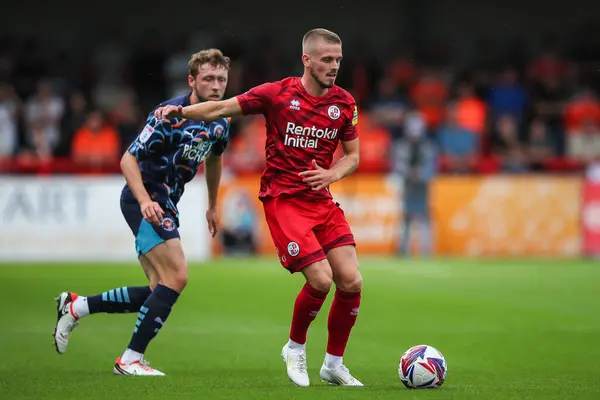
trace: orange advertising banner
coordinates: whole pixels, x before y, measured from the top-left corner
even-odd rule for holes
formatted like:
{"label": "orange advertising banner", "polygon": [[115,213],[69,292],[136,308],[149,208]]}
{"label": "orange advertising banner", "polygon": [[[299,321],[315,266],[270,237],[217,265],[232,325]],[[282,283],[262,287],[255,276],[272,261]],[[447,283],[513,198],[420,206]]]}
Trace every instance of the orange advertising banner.
{"label": "orange advertising banner", "polygon": [[[368,254],[393,254],[396,250],[400,225],[400,218],[402,210],[402,182],[393,177],[385,175],[354,175],[331,186],[331,193],[344,211],[357,242],[357,252]],[[223,177],[220,193],[220,218],[222,229],[227,237],[250,235],[257,253],[276,256],[274,247],[264,217],[262,205],[258,198],[260,176]],[[215,242],[214,253],[218,254],[225,250],[222,234],[220,240]]]}
{"label": "orange advertising banner", "polygon": [[431,193],[431,210],[435,228],[436,253],[463,256],[579,256],[581,249],[582,235],[580,222],[582,183],[581,179],[576,177],[508,176],[492,177],[442,177],[435,180]]}
{"label": "orange advertising banner", "polygon": [[[433,181],[430,193],[430,204],[434,241],[434,252],[439,255],[508,257],[513,256],[555,256],[568,257],[580,255],[582,242],[581,222],[582,180],[576,177],[526,176],[461,177],[439,177]],[[372,254],[391,255],[396,253],[402,228],[402,181],[391,175],[356,174],[331,186],[335,201],[339,202],[346,215],[356,239],[358,254]],[[215,255],[227,250],[226,242],[249,241],[255,253],[276,257],[275,249],[265,222],[262,205],[257,197],[259,189],[259,175],[238,177],[224,176],[220,193],[221,233],[213,249]]]}

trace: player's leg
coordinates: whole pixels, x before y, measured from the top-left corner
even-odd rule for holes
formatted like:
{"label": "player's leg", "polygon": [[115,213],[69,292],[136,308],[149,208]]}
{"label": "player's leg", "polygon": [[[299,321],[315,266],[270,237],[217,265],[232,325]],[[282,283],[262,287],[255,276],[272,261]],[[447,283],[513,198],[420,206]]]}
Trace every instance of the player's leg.
{"label": "player's leg", "polygon": [[153,239],[161,242],[157,244],[151,241],[145,244],[141,250],[154,268],[158,276],[159,282],[140,308],[133,335],[127,348],[122,356],[116,361],[114,369],[115,374],[124,375],[165,375],[158,371],[150,368],[143,362],[143,356],[150,342],[158,333],[166,321],[180,294],[187,285],[188,274],[187,265],[181,244],[177,232],[176,237],[162,239],[169,233],[160,228],[153,227],[155,232],[160,234]]}
{"label": "player's leg", "polygon": [[302,272],[306,278],[306,282],[301,289],[296,298],[294,304],[289,339],[282,349],[282,356],[286,364],[288,377],[299,386],[309,386],[306,357],[306,339],[309,326],[316,317],[322,306],[332,284],[332,273],[324,253],[312,231],[310,214],[304,209],[296,206],[287,199],[272,199],[264,203],[265,215],[281,264],[291,273]]}
{"label": "player's leg", "polygon": [[76,326],[80,319],[92,314],[101,313],[124,313],[137,312],[151,292],[150,286],[126,286],[112,289],[99,294],[91,296],[81,296],[73,292],[62,292],[57,298],[57,321],[54,333],[54,341],[56,349],[59,354],[63,354],[66,352],[71,332]]}
{"label": "player's leg", "polygon": [[326,298],[332,283],[332,276],[331,269],[326,259],[322,259],[305,266],[298,266],[307,280],[296,297],[293,308],[289,339],[282,349],[282,356],[286,364],[288,376],[297,386],[309,386],[310,383],[307,370],[306,351],[306,345],[308,329],[318,314]]}
{"label": "player's leg", "polygon": [[[54,332],[54,341],[56,350],[60,355],[66,352],[72,330],[77,326],[79,319],[91,314],[102,313],[122,313],[137,312],[151,293],[151,288],[155,287],[158,282],[158,276],[152,264],[144,255],[140,255],[139,260],[149,281],[149,286],[127,286],[111,289],[93,296],[81,296],[73,292],[66,291],[59,294],[57,298],[57,320]],[[138,235],[138,230],[142,223],[143,219],[137,203],[121,202],[121,209],[126,220],[132,229],[134,235]]]}
{"label": "player's leg", "polygon": [[355,324],[360,308],[362,285],[362,277],[359,271],[359,264],[354,245],[354,239],[349,226],[341,210],[338,206],[334,204],[324,223],[315,230],[327,256],[328,261],[331,267],[336,288],[328,319],[328,341],[325,359],[320,372],[321,379],[330,383],[345,386],[362,386],[362,383],[352,376],[343,363],[343,357],[352,329]]}
{"label": "player's leg", "polygon": [[127,286],[119,288],[115,288],[93,296],[80,296],[74,293],[69,293],[73,299],[71,312],[78,319],[91,314],[102,313],[122,313],[137,312],[150,294],[153,288],[155,288],[159,280],[158,275],[147,256],[141,255],[139,258],[140,263],[149,282],[149,286]]}

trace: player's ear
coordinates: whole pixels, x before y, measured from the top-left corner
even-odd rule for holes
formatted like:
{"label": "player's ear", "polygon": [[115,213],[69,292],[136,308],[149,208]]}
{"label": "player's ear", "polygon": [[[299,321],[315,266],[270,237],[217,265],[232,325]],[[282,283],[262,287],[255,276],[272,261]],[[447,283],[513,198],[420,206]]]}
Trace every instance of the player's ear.
{"label": "player's ear", "polygon": [[188,75],[188,83],[191,88],[193,88],[195,83],[195,79],[192,75]]}
{"label": "player's ear", "polygon": [[310,56],[306,54],[303,54],[302,57],[302,62],[305,68],[310,66]]}

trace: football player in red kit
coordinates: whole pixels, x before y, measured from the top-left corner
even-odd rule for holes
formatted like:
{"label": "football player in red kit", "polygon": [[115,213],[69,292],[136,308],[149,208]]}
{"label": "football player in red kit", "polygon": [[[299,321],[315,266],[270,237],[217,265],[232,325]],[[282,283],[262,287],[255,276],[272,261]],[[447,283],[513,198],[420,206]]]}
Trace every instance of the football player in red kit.
{"label": "football player in red kit", "polygon": [[[303,77],[292,77],[258,86],[241,95],[222,101],[210,101],[188,106],[166,106],[156,110],[155,118],[166,119],[173,117],[207,121],[239,115],[262,114],[266,120],[266,167],[262,174],[259,197],[263,204],[266,220],[281,263],[290,273],[302,272],[307,280],[297,297],[294,306],[289,340],[281,350],[289,378],[299,386],[309,386],[305,347],[308,328],[319,312],[333,282],[336,288],[328,319],[328,341],[325,359],[320,371],[320,378],[328,383],[345,386],[363,386],[342,363],[342,358],[360,307],[362,283],[353,234],[343,212],[330,193],[329,185],[351,174],[357,167],[359,160],[359,142],[357,130],[358,112],[355,100],[348,92],[334,84],[342,57],[342,43],[338,35],[325,29],[313,29],[303,37]],[[332,166],[332,159],[340,141],[344,151],[344,156]]]}

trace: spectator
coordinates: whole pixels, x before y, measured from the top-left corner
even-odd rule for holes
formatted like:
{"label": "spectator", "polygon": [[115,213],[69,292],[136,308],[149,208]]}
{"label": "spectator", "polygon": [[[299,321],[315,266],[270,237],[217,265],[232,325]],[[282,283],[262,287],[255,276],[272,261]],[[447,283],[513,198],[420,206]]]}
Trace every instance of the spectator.
{"label": "spectator", "polygon": [[110,118],[112,123],[116,128],[118,132],[121,144],[120,152],[123,153],[135,139],[143,127],[145,119],[137,103],[137,98],[133,90],[127,87],[122,93],[119,100],[113,110]]}
{"label": "spectator", "polygon": [[488,101],[495,121],[500,116],[507,114],[514,116],[519,127],[524,121],[525,114],[528,103],[528,96],[523,86],[519,82],[519,77],[518,72],[515,68],[509,67],[501,73],[499,81],[491,88]]}
{"label": "spectator", "polygon": [[75,91],[69,95],[69,99],[68,106],[62,121],[62,133],[60,142],[55,152],[57,156],[69,156],[71,151],[71,144],[76,131],[84,124],[87,115],[88,103],[87,99],[81,91]]}
{"label": "spectator", "polygon": [[543,171],[547,161],[556,155],[556,145],[548,131],[547,125],[542,119],[536,119],[530,122],[526,148],[530,169],[536,171]]}
{"label": "spectator", "polygon": [[600,157],[600,129],[598,124],[594,118],[588,117],[582,121],[580,128],[571,131],[568,136],[568,156],[582,162],[587,163]]}
{"label": "spectator", "polygon": [[85,124],[76,131],[74,138],[72,152],[73,158],[78,162],[94,165],[100,165],[117,162],[120,152],[120,143],[117,132],[114,128],[105,122],[101,113],[94,110],[89,113]]}
{"label": "spectator", "polygon": [[405,138],[399,140],[394,147],[392,164],[394,172],[402,177],[404,181],[403,199],[404,219],[399,252],[404,255],[408,255],[411,239],[411,233],[415,227],[419,228],[419,247],[422,254],[428,255],[431,251],[431,232],[429,212],[429,184],[436,171],[436,154],[435,145],[426,137],[426,125],[420,114],[414,112],[407,115],[405,133]]}
{"label": "spectator", "polygon": [[514,115],[508,114],[500,115],[496,122],[493,150],[495,155],[500,159],[502,172],[517,173],[526,172],[528,163],[527,161],[525,149],[520,139],[518,123],[517,119]]}
{"label": "spectator", "polygon": [[225,163],[235,171],[239,173],[243,173],[260,172],[265,163],[265,152],[264,148],[265,138],[265,119],[260,115],[247,116],[241,123],[241,126],[236,136],[232,139],[226,152]]}
{"label": "spectator", "polygon": [[0,83],[0,158],[7,157],[14,155],[17,149],[18,143],[18,114],[21,107],[20,100],[17,96],[13,87],[5,83]]}
{"label": "spectator", "polygon": [[577,131],[581,129],[584,122],[591,123],[596,125],[600,124],[600,103],[592,89],[588,87],[584,87],[569,100],[564,111],[564,115],[565,127],[568,134],[573,131]]}
{"label": "spectator", "polygon": [[532,88],[533,109],[535,116],[541,118],[546,121],[548,132],[545,134],[553,139],[561,150],[564,146],[563,139],[565,134],[564,132],[562,111],[565,105],[568,95],[567,91],[562,82],[556,74],[547,74],[541,74],[534,84]]}
{"label": "spectator", "polygon": [[474,87],[470,83],[464,82],[459,85],[457,93],[456,108],[456,122],[458,126],[481,137],[485,134],[487,119],[487,107],[485,103],[475,95]]}
{"label": "spectator", "polygon": [[382,79],[379,83],[378,92],[376,97],[371,105],[369,109],[371,115],[374,122],[383,126],[389,131],[393,139],[397,139],[401,137],[403,133],[403,119],[405,111],[405,104],[401,97],[398,93],[396,84],[390,77]]}
{"label": "spectator", "polygon": [[360,113],[358,121],[358,130],[361,136],[361,141],[359,150],[360,154],[360,163],[358,169],[359,172],[384,172],[389,169],[390,151],[392,141],[389,131],[384,127],[378,124],[366,113]]}
{"label": "spectator", "polygon": [[440,153],[450,172],[460,173],[473,172],[479,148],[478,139],[478,135],[471,131],[460,126],[458,122],[458,114],[457,107],[453,105],[448,108],[445,123],[438,132],[437,136]]}
{"label": "spectator", "polygon": [[47,140],[45,128],[41,123],[37,123],[30,127],[30,142],[22,148],[18,155],[19,159],[23,162],[33,162],[40,161],[47,162],[51,161],[53,155],[51,147]]}
{"label": "spectator", "polygon": [[42,81],[38,82],[36,94],[26,103],[25,110],[25,115],[27,127],[27,136],[30,144],[37,148],[39,146],[35,144],[42,140],[46,142],[42,147],[48,147],[52,152],[56,148],[60,140],[61,132],[61,123],[65,110],[64,102],[61,98],[54,94],[52,84],[48,81]]}
{"label": "spectator", "polygon": [[445,103],[448,97],[448,90],[446,82],[433,70],[423,71],[423,73],[420,78],[411,89],[410,96],[416,107],[423,116],[426,125],[429,130],[436,130],[441,122],[443,121],[445,109]]}

